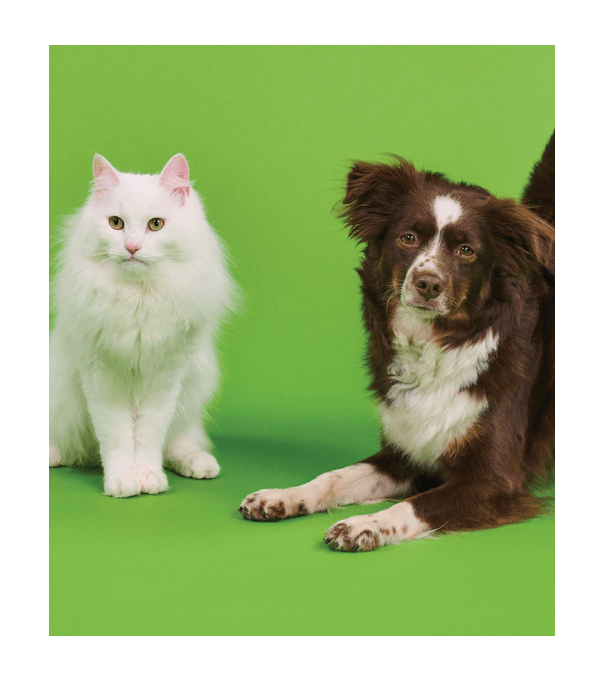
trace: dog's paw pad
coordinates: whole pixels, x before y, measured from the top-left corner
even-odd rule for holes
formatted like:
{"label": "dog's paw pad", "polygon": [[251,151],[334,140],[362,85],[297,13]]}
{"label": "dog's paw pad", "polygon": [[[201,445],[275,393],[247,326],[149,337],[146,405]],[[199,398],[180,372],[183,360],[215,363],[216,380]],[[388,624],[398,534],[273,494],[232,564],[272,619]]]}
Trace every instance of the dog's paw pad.
{"label": "dog's paw pad", "polygon": [[360,516],[341,521],[335,524],[327,530],[323,541],[333,550],[352,552],[363,551],[371,551],[378,548],[384,544],[384,538],[369,519],[365,522],[362,520],[363,516]]}
{"label": "dog's paw pad", "polygon": [[287,490],[273,489],[275,490],[263,490],[251,494],[244,499],[238,510],[240,511],[245,519],[257,521],[276,521],[307,514],[308,512],[306,504],[299,499],[294,498]]}

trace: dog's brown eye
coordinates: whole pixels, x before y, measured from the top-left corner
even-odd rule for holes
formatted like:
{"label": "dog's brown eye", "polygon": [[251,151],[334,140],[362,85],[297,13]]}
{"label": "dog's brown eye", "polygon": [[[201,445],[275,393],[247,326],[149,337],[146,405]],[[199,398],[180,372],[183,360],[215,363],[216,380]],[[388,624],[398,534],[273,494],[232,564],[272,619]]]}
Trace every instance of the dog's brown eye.
{"label": "dog's brown eye", "polygon": [[465,245],[461,247],[460,247],[458,251],[461,254],[468,257],[474,254],[474,252],[469,246]]}
{"label": "dog's brown eye", "polygon": [[416,238],[414,234],[408,233],[401,236],[400,236],[398,240],[400,244],[407,245],[414,245],[416,241]]}
{"label": "dog's brown eye", "polygon": [[116,216],[113,216],[109,218],[109,222],[111,227],[116,230],[120,230],[124,227],[124,223],[122,219],[121,218]]}
{"label": "dog's brown eye", "polygon": [[148,228],[153,231],[157,231],[161,229],[163,227],[164,223],[163,219],[157,218],[152,218],[148,223]]}

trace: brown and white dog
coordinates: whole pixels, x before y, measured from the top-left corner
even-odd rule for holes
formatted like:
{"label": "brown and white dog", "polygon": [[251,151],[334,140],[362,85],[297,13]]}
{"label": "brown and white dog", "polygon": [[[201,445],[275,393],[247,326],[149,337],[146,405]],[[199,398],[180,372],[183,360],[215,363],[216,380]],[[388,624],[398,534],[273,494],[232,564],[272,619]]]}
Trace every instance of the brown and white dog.
{"label": "brown and white dog", "polygon": [[369,337],[367,360],[381,419],[382,447],[378,453],[352,466],[323,474],[299,488],[261,490],[246,497],[239,509],[247,520],[277,520],[320,511],[339,505],[404,499],[399,503],[372,515],[354,516],[329,527],[324,540],[331,548],[344,551],[367,551],[388,544],[424,537],[434,531],[478,530],[521,521],[538,513],[541,507],[528,488],[532,479],[549,471],[554,437],[554,135],[535,168],[522,200],[536,211],[508,199],[498,199],[479,186],[450,182],[441,174],[419,171],[399,157],[390,164],[355,163],[349,174],[342,214],[353,238],[366,244],[360,270],[365,324]]}

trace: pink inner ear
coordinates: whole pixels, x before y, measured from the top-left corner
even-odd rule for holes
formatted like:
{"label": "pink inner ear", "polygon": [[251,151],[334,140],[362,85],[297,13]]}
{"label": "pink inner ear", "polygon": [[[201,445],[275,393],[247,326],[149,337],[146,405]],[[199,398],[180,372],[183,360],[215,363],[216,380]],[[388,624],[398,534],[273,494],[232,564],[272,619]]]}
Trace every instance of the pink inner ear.
{"label": "pink inner ear", "polygon": [[119,179],[115,170],[112,166],[103,156],[96,154],[93,160],[93,175],[95,183],[95,191],[103,191],[111,187],[119,184]]}
{"label": "pink inner ear", "polygon": [[172,157],[162,171],[159,183],[179,198],[181,204],[183,205],[189,193],[189,168],[185,158],[182,154],[178,154]]}

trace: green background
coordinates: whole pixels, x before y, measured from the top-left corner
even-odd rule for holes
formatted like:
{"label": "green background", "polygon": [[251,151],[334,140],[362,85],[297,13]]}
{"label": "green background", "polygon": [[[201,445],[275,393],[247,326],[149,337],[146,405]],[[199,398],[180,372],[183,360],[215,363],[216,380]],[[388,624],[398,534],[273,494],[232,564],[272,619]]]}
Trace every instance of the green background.
{"label": "green background", "polygon": [[93,154],[99,152],[121,171],[157,173],[175,152],[185,153],[211,223],[227,244],[242,295],[239,311],[225,325],[220,344],[223,378],[208,427],[222,471],[216,481],[200,482],[169,474],[171,488],[167,494],[120,500],[103,497],[100,470],[50,470],[50,633],[61,635],[554,635],[554,515],[490,531],[450,535],[354,555],[332,552],[322,543],[323,533],[336,520],[384,506],[352,506],[334,512],[278,523],[250,523],[236,511],[243,496],[260,488],[293,486],[372,454],[378,447],[378,424],[362,361],[365,348],[356,267],[361,250],[348,239],[332,209],[342,197],[346,173],[351,159],[379,160],[384,153],[398,153],[419,166],[486,187],[497,195],[517,197],[554,127],[554,46],[226,47],[54,47],[50,51],[50,252],[53,259],[59,246],[61,217],[83,203],[89,187]]}

